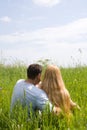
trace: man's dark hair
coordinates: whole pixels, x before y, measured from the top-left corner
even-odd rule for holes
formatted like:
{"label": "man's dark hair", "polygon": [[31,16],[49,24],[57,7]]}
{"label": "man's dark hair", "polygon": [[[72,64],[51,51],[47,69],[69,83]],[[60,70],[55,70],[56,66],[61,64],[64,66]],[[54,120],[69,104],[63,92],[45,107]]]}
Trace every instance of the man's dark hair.
{"label": "man's dark hair", "polygon": [[42,72],[42,66],[38,64],[32,64],[28,66],[27,71],[27,77],[30,79],[35,79],[38,74]]}

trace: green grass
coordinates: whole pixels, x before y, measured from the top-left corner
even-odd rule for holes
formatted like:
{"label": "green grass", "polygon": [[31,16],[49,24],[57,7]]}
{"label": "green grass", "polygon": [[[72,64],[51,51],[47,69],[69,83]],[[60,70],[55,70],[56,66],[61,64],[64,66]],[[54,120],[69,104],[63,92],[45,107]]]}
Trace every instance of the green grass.
{"label": "green grass", "polygon": [[48,114],[47,112],[43,112],[41,116],[37,113],[36,112],[36,116],[33,116],[31,113],[31,119],[28,119],[28,116],[25,108],[24,111],[20,106],[18,111],[18,109],[16,109],[14,110],[14,114],[12,115],[10,115],[10,104],[12,92],[14,86],[17,80],[21,78],[26,78],[26,67],[21,65],[8,66],[0,65],[0,130],[38,130],[39,126],[41,129],[42,130],[87,130],[87,67],[81,67],[79,66],[75,68],[61,68],[63,79],[67,88],[68,89],[73,100],[74,101],[78,103],[81,108],[81,111],[76,110],[75,112],[74,110],[73,116],[70,122],[67,121],[66,117],[59,117],[55,115],[54,115],[48,111]]}

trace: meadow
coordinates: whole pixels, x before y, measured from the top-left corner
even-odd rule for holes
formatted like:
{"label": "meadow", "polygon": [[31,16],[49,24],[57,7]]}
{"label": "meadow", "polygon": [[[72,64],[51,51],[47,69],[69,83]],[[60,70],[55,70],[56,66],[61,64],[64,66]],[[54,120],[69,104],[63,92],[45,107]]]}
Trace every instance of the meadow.
{"label": "meadow", "polygon": [[[87,66],[77,66],[73,68],[69,68],[71,67],[66,68],[60,67],[62,73],[63,79],[67,89],[69,90],[71,97],[81,108],[81,110],[74,110],[72,118],[69,122],[66,117],[61,117],[53,114],[48,111],[49,112],[43,112],[41,116],[37,113],[36,112],[36,116],[33,116],[31,113],[31,117],[29,120],[27,114],[26,109],[22,109],[20,106],[19,109],[15,110],[13,115],[11,115],[10,110],[11,95],[12,95],[13,88],[17,80],[21,78],[26,78],[26,66],[20,65],[6,66],[2,64],[0,64],[0,130],[40,130],[87,130]],[[39,128],[41,129],[38,129]]]}

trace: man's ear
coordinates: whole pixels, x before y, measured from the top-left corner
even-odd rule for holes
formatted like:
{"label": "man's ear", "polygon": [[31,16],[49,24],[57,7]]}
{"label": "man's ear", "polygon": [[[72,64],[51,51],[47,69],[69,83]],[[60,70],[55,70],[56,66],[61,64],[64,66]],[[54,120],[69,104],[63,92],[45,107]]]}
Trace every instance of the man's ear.
{"label": "man's ear", "polygon": [[39,73],[38,76],[39,79],[41,79],[41,73]]}

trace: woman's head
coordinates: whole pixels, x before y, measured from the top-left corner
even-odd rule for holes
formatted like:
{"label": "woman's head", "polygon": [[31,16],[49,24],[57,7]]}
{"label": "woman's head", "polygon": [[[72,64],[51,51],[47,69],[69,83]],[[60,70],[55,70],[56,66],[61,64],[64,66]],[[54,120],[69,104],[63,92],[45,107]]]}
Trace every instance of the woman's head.
{"label": "woman's head", "polygon": [[60,70],[57,66],[53,65],[48,65],[45,70],[42,80],[43,83],[47,86],[48,86],[50,87],[46,89],[59,89],[57,90],[63,89],[61,88],[65,86],[64,85],[61,74]]}

